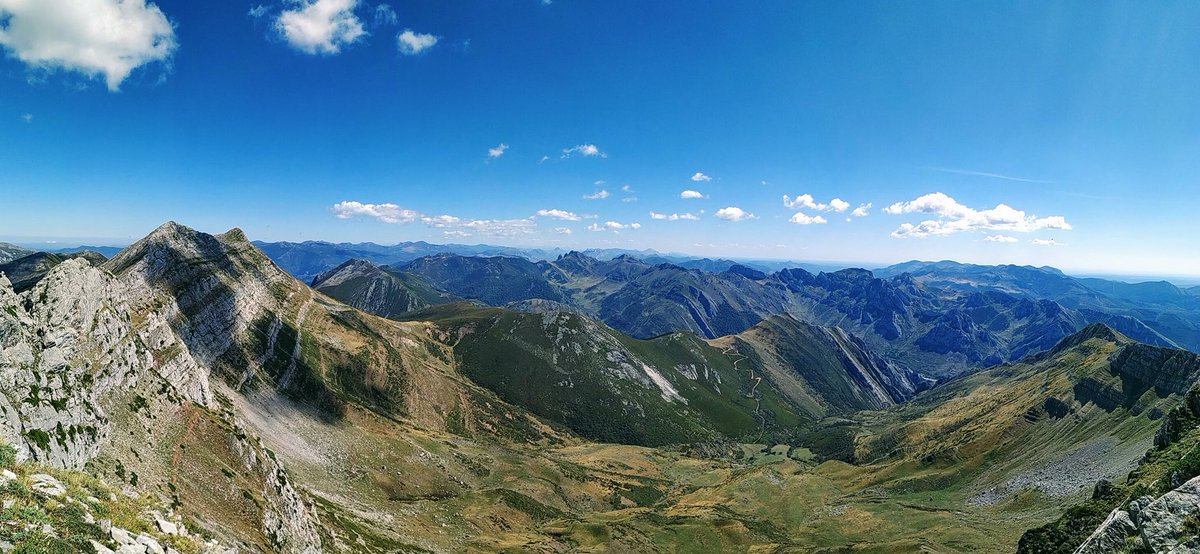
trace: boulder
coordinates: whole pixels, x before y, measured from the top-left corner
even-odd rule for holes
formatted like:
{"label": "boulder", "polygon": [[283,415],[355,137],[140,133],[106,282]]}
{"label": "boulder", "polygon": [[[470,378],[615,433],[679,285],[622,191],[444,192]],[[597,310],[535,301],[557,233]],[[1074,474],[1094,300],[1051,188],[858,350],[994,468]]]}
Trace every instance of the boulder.
{"label": "boulder", "polygon": [[30,489],[45,496],[54,497],[62,497],[66,492],[66,487],[58,480],[51,475],[38,473],[30,476]]}

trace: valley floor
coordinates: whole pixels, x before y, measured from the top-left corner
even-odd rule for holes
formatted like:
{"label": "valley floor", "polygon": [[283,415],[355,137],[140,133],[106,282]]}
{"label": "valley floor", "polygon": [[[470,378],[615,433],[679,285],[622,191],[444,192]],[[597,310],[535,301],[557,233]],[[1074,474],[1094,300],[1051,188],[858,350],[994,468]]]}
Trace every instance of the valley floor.
{"label": "valley floor", "polygon": [[838,461],[817,462],[811,451],[785,445],[726,445],[720,456],[641,447],[587,442],[523,447],[410,428],[398,433],[393,425],[363,411],[330,425],[308,417],[284,401],[268,402],[259,399],[240,407],[250,425],[287,422],[286,432],[264,433],[268,447],[285,461],[294,477],[316,501],[327,543],[356,551],[511,552],[1012,552],[1022,532],[1055,519],[1063,507],[1087,495],[1089,488],[1051,498],[1029,487],[992,504],[971,501],[981,490],[973,477],[955,480],[942,489],[931,483],[913,487],[913,477],[939,473],[890,464],[858,466]]}

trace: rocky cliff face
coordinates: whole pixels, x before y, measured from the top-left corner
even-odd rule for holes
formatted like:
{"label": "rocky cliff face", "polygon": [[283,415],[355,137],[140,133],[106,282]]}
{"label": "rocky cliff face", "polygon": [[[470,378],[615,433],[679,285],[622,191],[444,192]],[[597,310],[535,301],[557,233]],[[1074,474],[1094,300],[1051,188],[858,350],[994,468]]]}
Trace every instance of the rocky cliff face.
{"label": "rocky cliff face", "polygon": [[40,252],[0,264],[0,273],[5,274],[12,284],[12,288],[19,293],[31,288],[39,281],[54,267],[69,259],[82,258],[95,267],[104,263],[107,259],[102,255],[93,251],[83,251],[78,253],[64,254],[59,254]]}
{"label": "rocky cliff face", "polygon": [[192,360],[186,345],[177,339],[161,313],[136,311],[127,303],[132,293],[124,284],[79,258],[56,266],[40,283],[19,297],[5,278],[0,277],[0,385],[5,422],[0,431],[11,444],[21,446],[20,455],[63,468],[78,468],[95,456],[112,430],[112,412],[125,410],[139,390],[158,387],[175,392],[181,400],[209,407],[213,401],[206,371]]}

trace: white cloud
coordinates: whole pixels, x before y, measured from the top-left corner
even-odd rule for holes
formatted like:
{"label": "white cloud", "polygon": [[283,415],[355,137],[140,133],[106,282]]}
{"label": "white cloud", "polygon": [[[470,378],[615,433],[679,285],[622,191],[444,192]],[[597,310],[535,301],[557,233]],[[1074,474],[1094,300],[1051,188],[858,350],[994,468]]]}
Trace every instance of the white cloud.
{"label": "white cloud", "polygon": [[561,235],[568,235],[572,234],[572,229],[563,227],[559,227],[554,229],[554,232]]}
{"label": "white cloud", "polygon": [[619,232],[620,230],[631,229],[640,229],[641,225],[640,223],[633,223],[625,224],[615,221],[607,221],[602,224],[595,223],[591,224],[586,229],[593,232],[610,231]]}
{"label": "white cloud", "polygon": [[386,4],[380,4],[375,8],[374,23],[377,26],[389,26],[398,24],[398,15],[390,5]]}
{"label": "white cloud", "polygon": [[262,17],[271,11],[271,8],[265,5],[260,4],[251,8],[247,14],[250,17],[257,19]]}
{"label": "white cloud", "polygon": [[330,211],[339,219],[348,219],[358,216],[373,217],[385,223],[407,223],[419,220],[424,216],[416,211],[404,208],[392,203],[373,204],[354,201],[342,201],[330,207]]}
{"label": "white cloud", "polygon": [[447,214],[432,216],[391,203],[372,204],[355,201],[344,201],[332,205],[328,210],[339,219],[349,219],[357,217],[370,217],[387,224],[404,224],[418,222],[434,228],[445,229],[447,233],[454,232],[503,236],[512,236],[531,233],[536,229],[536,223],[532,217],[521,219],[466,219]]}
{"label": "white cloud", "polygon": [[562,150],[561,158],[567,158],[577,154],[586,157],[594,157],[607,158],[607,154],[599,149],[596,145],[588,143],[575,146],[570,148],[566,148]]}
{"label": "white cloud", "polygon": [[606,189],[602,189],[594,193],[582,196],[583,199],[592,200],[604,199],[610,196],[610,193]]}
{"label": "white cloud", "polygon": [[473,234],[464,231],[456,230],[452,230],[450,231],[444,231],[443,234],[444,237],[451,237],[456,238],[469,237]]}
{"label": "white cloud", "polygon": [[536,212],[536,215],[544,217],[549,217],[562,220],[571,221],[579,221],[586,218],[590,218],[595,216],[586,216],[577,214],[569,211],[558,209],[541,209]]}
{"label": "white cloud", "polygon": [[28,124],[32,122],[34,118],[33,114],[29,113],[25,113],[20,116],[20,118],[23,122]]}
{"label": "white cloud", "polygon": [[810,216],[802,212],[797,211],[789,220],[789,223],[801,225],[820,224],[824,224],[828,221],[823,217],[819,215],[815,216]]}
{"label": "white cloud", "polygon": [[1031,232],[1042,230],[1069,230],[1073,227],[1061,216],[1051,216],[1040,218],[1002,203],[989,210],[975,210],[959,203],[951,197],[941,192],[936,192],[921,196],[911,201],[894,203],[883,210],[889,214],[926,213],[936,215],[938,220],[925,220],[915,225],[908,223],[903,224],[890,235],[896,238],[922,238],[935,235],[947,235],[960,232],[983,231]]}
{"label": "white cloud", "polygon": [[1042,246],[1062,246],[1063,244],[1058,242],[1053,239],[1047,239],[1035,238],[1030,240],[1030,243],[1035,245]]}
{"label": "white cloud", "polygon": [[852,211],[850,215],[853,217],[865,217],[869,215],[869,212],[872,207],[872,203],[865,203],[861,204]]}
{"label": "white cloud", "polygon": [[447,227],[456,226],[462,223],[461,219],[455,216],[445,214],[437,216],[422,216],[421,221],[433,227],[443,228]]}
{"label": "white cloud", "polygon": [[103,77],[109,91],[118,91],[120,85],[136,68],[156,62],[168,63],[177,45],[173,26],[157,5],[140,0],[0,0],[0,43],[11,55],[32,68],[49,71],[57,70],[78,72],[89,77]]}
{"label": "white cloud", "polygon": [[783,202],[786,207],[794,209],[803,209],[805,208],[820,211],[827,211],[842,212],[849,208],[849,203],[844,201],[839,198],[834,198],[827,204],[816,202],[811,194],[802,194],[793,199],[787,195],[783,195]]}
{"label": "white cloud", "polygon": [[492,159],[498,158],[504,154],[509,147],[506,143],[502,143],[497,146],[488,149],[488,157]]}
{"label": "white cloud", "polygon": [[664,214],[651,211],[650,216],[652,219],[659,220],[675,221],[680,220],[698,220],[699,218],[697,215],[689,213],[684,213],[680,214],[676,213],[668,214]]}
{"label": "white cloud", "polygon": [[698,182],[707,181],[711,181],[712,179],[711,177],[701,172],[696,172],[691,178],[692,181]]}
{"label": "white cloud", "polygon": [[699,191],[691,190],[685,190],[680,193],[680,199],[702,199],[707,197]]}
{"label": "white cloud", "polygon": [[363,25],[353,11],[357,6],[359,0],[290,0],[295,7],[280,13],[274,26],[289,45],[303,53],[330,55],[339,53],[343,47],[353,44],[366,35]]}
{"label": "white cloud", "polygon": [[1007,243],[1011,243],[1018,242],[1017,238],[1011,236],[998,234],[996,235],[992,235],[986,236],[983,240],[991,242]]}
{"label": "white cloud", "polygon": [[621,191],[624,192],[633,192],[633,190],[631,186],[627,184],[626,184],[621,187]]}
{"label": "white cloud", "polygon": [[419,33],[415,33],[410,29],[406,29],[397,36],[398,47],[401,53],[407,55],[417,55],[435,46],[439,40],[439,37],[431,34]]}
{"label": "white cloud", "polygon": [[621,199],[622,202],[627,203],[637,202],[638,201],[638,197],[634,196],[628,196]]}
{"label": "white cloud", "polygon": [[728,221],[732,221],[734,222],[758,218],[753,214],[745,211],[737,207],[730,206],[717,210],[714,214],[715,217]]}
{"label": "white cloud", "polygon": [[461,224],[465,228],[482,234],[507,237],[522,234],[531,234],[536,228],[536,223],[531,219],[513,219],[505,220],[485,219],[466,220]]}

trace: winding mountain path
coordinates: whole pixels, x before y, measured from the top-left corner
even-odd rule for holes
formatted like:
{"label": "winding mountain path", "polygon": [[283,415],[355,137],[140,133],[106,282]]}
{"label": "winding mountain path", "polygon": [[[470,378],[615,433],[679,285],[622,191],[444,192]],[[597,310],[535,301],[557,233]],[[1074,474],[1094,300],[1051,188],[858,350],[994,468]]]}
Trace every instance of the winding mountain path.
{"label": "winding mountain path", "polygon": [[[760,414],[761,400],[756,394],[757,386],[761,383],[762,378],[755,375],[753,369],[747,368],[748,376],[754,383],[745,397],[755,399],[755,406],[754,415],[759,419],[760,425],[760,433],[756,441],[761,439],[765,432],[765,418]],[[738,364],[748,359],[746,356],[737,352],[734,346],[730,345],[721,352],[733,360],[733,366],[735,370],[739,370]]]}

